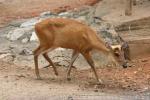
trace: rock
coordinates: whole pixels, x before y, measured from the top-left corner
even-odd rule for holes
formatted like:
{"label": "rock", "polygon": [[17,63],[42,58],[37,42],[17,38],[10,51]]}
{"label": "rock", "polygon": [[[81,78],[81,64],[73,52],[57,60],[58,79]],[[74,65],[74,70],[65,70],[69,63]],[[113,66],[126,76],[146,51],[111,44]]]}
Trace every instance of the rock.
{"label": "rock", "polygon": [[35,32],[32,32],[32,34],[30,38],[30,41],[38,41],[38,38]]}
{"label": "rock", "polygon": [[69,62],[71,58],[70,59],[71,55],[71,50],[68,49],[58,48],[49,53],[50,59],[51,57],[53,61],[59,65],[68,66],[69,64]]}
{"label": "rock", "polygon": [[17,40],[24,36],[25,35],[30,34],[32,29],[30,28],[16,28],[16,29],[9,31],[6,37],[10,40],[12,41]]}
{"label": "rock", "polygon": [[31,27],[35,27],[34,26],[38,21],[39,23],[39,18],[33,18],[25,22],[20,25],[21,28]]}
{"label": "rock", "polygon": [[27,43],[29,40],[27,37],[21,40],[23,41],[20,42],[24,43]]}
{"label": "rock", "polygon": [[51,13],[53,12],[48,11],[46,12],[44,12],[40,14],[40,17],[46,17],[54,14]]}
{"label": "rock", "polygon": [[3,61],[10,62],[14,61],[14,55],[13,55],[10,53],[5,53],[7,54],[2,54],[0,55],[0,59]]}
{"label": "rock", "polygon": [[86,16],[81,16],[75,19],[79,21],[81,22],[84,22],[85,24],[86,20]]}
{"label": "rock", "polygon": [[14,41],[12,40],[17,40],[19,38],[24,35],[24,31],[22,29],[18,28],[14,30],[13,30],[9,32],[8,31],[7,37],[8,39]]}
{"label": "rock", "polygon": [[[101,20],[101,25],[100,23],[99,28],[96,29],[97,33],[108,43],[112,45],[116,45],[120,44],[121,40],[120,42],[120,37],[117,36],[119,36],[117,32],[115,31],[114,26],[110,23],[102,21]],[[97,27],[97,25],[94,25],[94,27]]]}
{"label": "rock", "polygon": [[32,51],[26,48],[24,49],[18,54],[27,56],[28,55],[32,55],[33,54]]}
{"label": "rock", "polygon": [[12,54],[8,53],[5,53],[7,54],[2,54],[0,55],[0,59],[1,59]]}
{"label": "rock", "polygon": [[59,14],[57,15],[59,16],[65,16],[69,14],[68,12],[63,12]]}
{"label": "rock", "polygon": [[110,28],[110,24],[105,22],[101,22],[101,24],[99,28],[101,31],[106,31]]}
{"label": "rock", "polygon": [[63,12],[57,15],[60,17],[65,18],[69,18],[73,16],[73,13],[69,12]]}

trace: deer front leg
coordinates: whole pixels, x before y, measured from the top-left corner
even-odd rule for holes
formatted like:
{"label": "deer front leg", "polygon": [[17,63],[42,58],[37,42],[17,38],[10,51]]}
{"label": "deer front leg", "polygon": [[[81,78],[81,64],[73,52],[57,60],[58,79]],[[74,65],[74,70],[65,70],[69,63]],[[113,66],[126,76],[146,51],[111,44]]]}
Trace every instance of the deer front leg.
{"label": "deer front leg", "polygon": [[42,52],[46,50],[46,48],[39,46],[34,52],[34,58],[35,68],[35,72],[38,80],[42,79],[41,78],[39,73],[38,62],[38,57]]}
{"label": "deer front leg", "polygon": [[49,62],[49,66],[50,64],[53,68],[55,75],[58,75],[58,72],[54,64],[50,58],[48,56],[47,52],[43,54],[44,58]]}
{"label": "deer front leg", "polygon": [[84,54],[83,52],[83,55],[86,60],[91,67],[93,71],[97,81],[98,86],[100,83],[101,85],[101,80],[99,80],[98,75],[96,71],[94,63],[91,56],[89,52],[85,52]]}

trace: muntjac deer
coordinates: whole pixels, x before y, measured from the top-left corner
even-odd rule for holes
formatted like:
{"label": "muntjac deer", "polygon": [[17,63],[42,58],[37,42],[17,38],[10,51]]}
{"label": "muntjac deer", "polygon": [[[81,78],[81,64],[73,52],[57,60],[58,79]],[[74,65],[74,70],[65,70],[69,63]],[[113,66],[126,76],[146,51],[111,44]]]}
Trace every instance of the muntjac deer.
{"label": "muntjac deer", "polygon": [[96,49],[104,53],[106,56],[111,57],[112,60],[113,54],[110,49],[106,47],[104,42],[100,39],[95,31],[94,31],[88,26],[75,20],[70,19],[58,18],[48,18],[50,19],[46,19],[40,22],[35,25],[35,31],[40,43],[39,47],[34,51],[34,52],[35,72],[38,79],[40,79],[39,71],[38,66],[38,56],[41,54],[43,54],[44,58],[48,61],[53,68],[56,75],[58,75],[57,69],[51,60],[48,56],[48,52],[53,50],[59,47],[64,48],[73,49],[72,59],[71,60],[67,73],[67,77],[69,80],[70,76],[71,68],[74,62],[80,53],[82,54],[88,63],[91,67],[95,75],[96,79],[98,83],[100,82],[96,71],[94,63],[91,57],[90,51],[91,51],[94,49]]}

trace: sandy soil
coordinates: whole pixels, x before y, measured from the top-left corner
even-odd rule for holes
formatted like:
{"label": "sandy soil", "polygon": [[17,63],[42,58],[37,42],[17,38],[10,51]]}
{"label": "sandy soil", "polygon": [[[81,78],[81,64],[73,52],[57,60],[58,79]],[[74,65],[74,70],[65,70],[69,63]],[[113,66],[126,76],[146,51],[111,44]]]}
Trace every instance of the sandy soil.
{"label": "sandy soil", "polygon": [[[146,13],[144,12],[149,12],[150,8],[150,1],[148,0],[136,0],[138,1],[136,6],[133,6],[132,12],[132,16],[125,16],[125,5],[126,1],[125,3],[126,0],[103,0],[103,1],[99,3],[95,13],[95,16],[98,16],[105,20],[109,21],[110,22],[115,25],[120,24],[124,22],[126,22],[139,19],[150,16],[150,13]],[[139,2],[141,1],[142,3]]]}
{"label": "sandy soil", "polygon": [[126,69],[120,68],[111,68],[107,67],[103,68],[98,68],[97,71],[100,78],[103,82],[97,89],[93,88],[95,87],[95,79],[93,73],[91,69],[85,70],[79,70],[74,68],[71,75],[72,80],[67,82],[66,77],[66,72],[67,68],[61,66],[57,66],[59,72],[59,76],[57,78],[54,74],[52,68],[44,68],[40,69],[40,73],[43,79],[44,80],[36,80],[35,74],[34,73],[34,69],[29,68],[28,66],[16,65],[13,64],[0,61],[0,95],[0,100],[21,100],[50,100],[50,98],[53,100],[59,100],[63,98],[65,98],[62,100],[69,100],[66,98],[70,98],[70,96],[74,98],[80,98],[79,100],[85,96],[86,100],[88,97],[93,98],[95,98],[92,100],[98,100],[98,98],[105,98],[104,100],[108,100],[106,98],[110,98],[109,100],[126,100],[126,98],[130,98],[127,100],[136,100],[136,96],[141,96],[137,98],[140,99],[142,96],[142,98],[146,98],[143,100],[149,100],[150,96],[146,91],[149,91],[150,85],[150,58],[146,58],[148,59],[143,59],[136,61],[132,62],[134,66]]}

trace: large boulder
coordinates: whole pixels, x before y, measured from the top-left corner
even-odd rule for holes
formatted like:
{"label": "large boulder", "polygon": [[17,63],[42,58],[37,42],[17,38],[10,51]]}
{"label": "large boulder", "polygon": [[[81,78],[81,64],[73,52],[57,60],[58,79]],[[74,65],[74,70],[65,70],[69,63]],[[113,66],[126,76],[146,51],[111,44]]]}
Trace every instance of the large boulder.
{"label": "large boulder", "polygon": [[26,37],[31,34],[32,28],[16,28],[13,30],[9,31],[6,37],[11,41],[18,40],[22,38]]}

